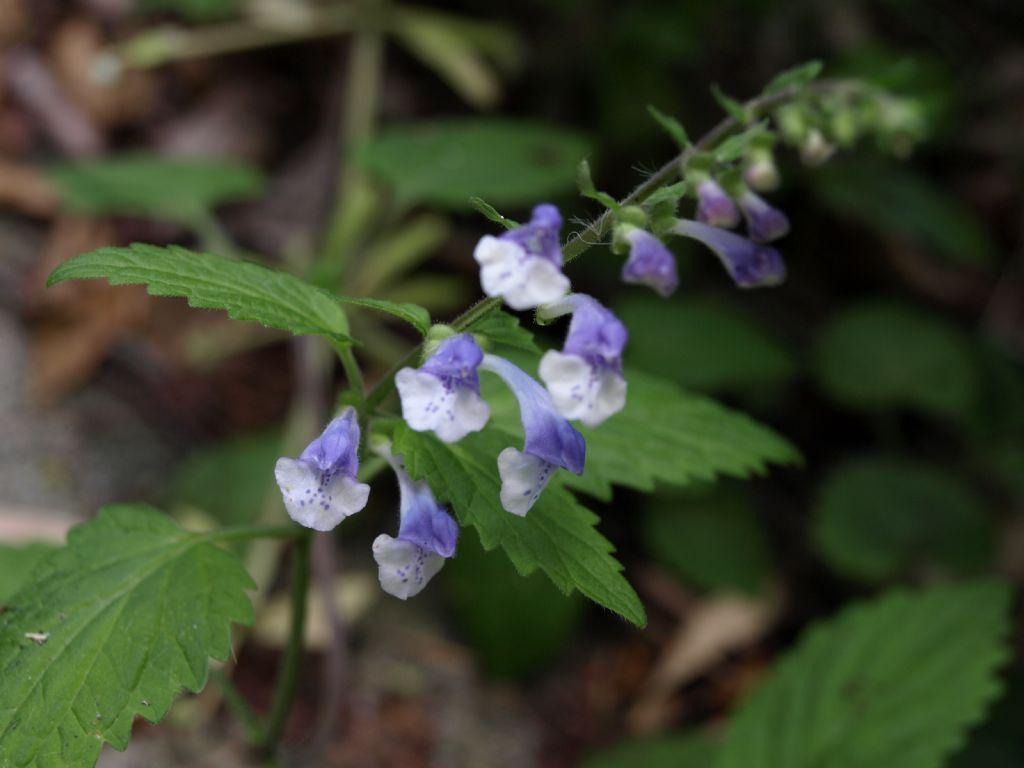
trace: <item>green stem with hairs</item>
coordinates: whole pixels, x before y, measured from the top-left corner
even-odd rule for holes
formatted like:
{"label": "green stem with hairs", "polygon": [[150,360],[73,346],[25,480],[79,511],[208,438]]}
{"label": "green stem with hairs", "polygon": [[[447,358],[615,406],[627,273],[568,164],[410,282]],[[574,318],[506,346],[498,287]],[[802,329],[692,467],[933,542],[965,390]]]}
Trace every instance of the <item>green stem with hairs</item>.
{"label": "green stem with hairs", "polygon": [[[653,173],[617,204],[621,206],[641,203],[654,192],[680,175],[688,159],[697,153],[710,150],[744,125],[737,119],[729,117],[720,122],[697,142],[687,147]],[[857,82],[840,80],[818,82],[802,88],[788,88],[778,92],[760,96],[745,103],[744,110],[752,121],[763,117],[779,107],[799,97],[811,94],[819,95],[858,88]],[[580,231],[571,236],[563,247],[563,260],[565,264],[571,263],[592,247],[600,243],[611,227],[615,215],[609,209]],[[394,390],[394,377],[398,370],[412,363],[423,350],[420,344],[394,366],[367,395],[366,406],[369,413],[382,403]],[[456,318],[450,325],[457,332],[465,331],[475,323],[502,305],[501,298],[486,298],[480,300]]]}

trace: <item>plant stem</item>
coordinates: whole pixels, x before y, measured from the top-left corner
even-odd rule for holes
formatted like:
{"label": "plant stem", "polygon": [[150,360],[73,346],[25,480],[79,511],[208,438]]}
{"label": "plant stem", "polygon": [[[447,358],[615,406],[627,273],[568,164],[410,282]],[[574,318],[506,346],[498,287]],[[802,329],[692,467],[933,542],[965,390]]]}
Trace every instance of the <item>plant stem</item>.
{"label": "plant stem", "polygon": [[[682,173],[687,160],[696,153],[709,150],[742,126],[736,118],[726,117],[694,144],[687,147],[653,173],[617,204],[623,206],[642,202],[655,191]],[[743,110],[755,121],[775,109],[801,96],[812,94],[818,95],[858,88],[856,81],[830,80],[811,84],[802,88],[788,88],[775,93],[759,96],[746,102]],[[615,215],[610,211],[606,211],[582,230],[570,236],[562,250],[564,264],[572,262],[592,247],[600,243],[612,224]],[[394,377],[398,370],[410,364],[421,353],[422,344],[412,350],[391,369],[368,394],[366,400],[367,413],[370,413],[390,395],[394,388]],[[465,331],[473,324],[501,306],[501,298],[483,298],[460,315],[450,324],[455,331]]]}
{"label": "plant stem", "polygon": [[211,680],[219,689],[225,705],[239,721],[245,729],[249,742],[253,744],[260,744],[264,738],[264,730],[262,724],[250,705],[234,684],[224,669],[214,669],[211,673]]}
{"label": "plant stem", "polygon": [[291,603],[291,616],[290,631],[284,659],[278,677],[273,702],[260,746],[266,754],[273,753],[284,731],[298,686],[303,655],[307,606],[310,578],[310,550],[313,537],[307,530],[305,535],[296,541],[292,556]]}

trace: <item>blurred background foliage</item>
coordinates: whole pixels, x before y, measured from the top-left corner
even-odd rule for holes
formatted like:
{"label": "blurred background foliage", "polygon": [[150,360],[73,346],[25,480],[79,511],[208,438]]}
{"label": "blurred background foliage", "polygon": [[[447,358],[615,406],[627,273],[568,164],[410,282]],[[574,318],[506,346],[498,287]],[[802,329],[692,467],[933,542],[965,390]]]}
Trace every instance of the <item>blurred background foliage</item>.
{"label": "blurred background foliage", "polygon": [[[486,680],[511,686],[537,717],[538,766],[574,765],[593,752],[588,767],[706,765],[715,734],[638,736],[651,731],[683,733],[717,721],[809,621],[884,588],[989,573],[1024,580],[1024,183],[1024,5],[993,0],[968,4],[919,0],[846,0],[842,2],[537,0],[503,5],[466,0],[423,7],[367,3],[381,29],[353,44],[353,3],[286,0],[3,0],[0,108],[0,238],[9,254],[0,279],[6,309],[25,329],[33,357],[26,384],[34,407],[70,408],[91,388],[112,388],[151,424],[146,438],[167,446],[158,470],[137,483],[72,494],[75,512],[126,493],[162,500],[192,522],[242,523],[257,518],[272,494],[270,467],[296,430],[302,351],[278,334],[209,318],[184,320],[180,308],[91,288],[43,296],[36,278],[72,253],[118,241],[178,242],[288,267],[340,292],[419,303],[447,319],[479,295],[469,249],[490,227],[467,204],[473,194],[520,220],[533,202],[549,198],[567,210],[571,231],[600,211],[574,195],[575,165],[588,154],[599,186],[620,196],[675,151],[644,107],[676,115],[696,137],[720,119],[708,83],[745,98],[783,68],[820,57],[827,76],[858,76],[919,100],[928,138],[905,163],[860,146],[816,169],[782,152],[779,202],[794,222],[783,247],[791,280],[778,290],[737,293],[710,257],[685,243],[677,247],[683,288],[668,302],[617,284],[619,262],[603,247],[572,268],[573,283],[610,304],[631,329],[626,368],[655,374],[744,410],[776,428],[802,451],[804,465],[750,482],[727,481],[645,496],[621,489],[598,511],[652,614],[649,630],[637,634],[560,593],[538,574],[524,580],[467,534],[437,587],[405,611],[431,616],[471,651]],[[1017,668],[1004,700],[952,764],[982,768],[1024,764],[1019,728],[1024,686]],[[356,310],[351,323],[371,379],[392,365],[412,342],[395,324]],[[717,628],[735,598],[754,629],[714,636],[715,653],[680,671],[666,664],[702,615]],[[374,513],[345,526],[345,568],[367,569],[368,543],[392,507],[378,500]],[[0,562],[3,589],[40,554],[36,547],[6,551]],[[383,610],[351,617],[357,634]]]}

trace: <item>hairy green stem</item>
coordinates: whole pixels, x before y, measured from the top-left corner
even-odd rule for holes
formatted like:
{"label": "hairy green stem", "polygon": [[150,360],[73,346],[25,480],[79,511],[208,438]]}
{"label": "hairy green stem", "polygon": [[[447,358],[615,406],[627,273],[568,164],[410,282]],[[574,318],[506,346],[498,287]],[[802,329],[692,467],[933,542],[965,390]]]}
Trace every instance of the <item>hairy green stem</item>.
{"label": "hairy green stem", "polygon": [[[680,175],[687,160],[698,152],[708,151],[744,125],[738,120],[728,116],[695,143],[687,147],[653,173],[625,197],[618,202],[620,206],[641,203],[655,191]],[[809,94],[821,94],[857,88],[856,82],[839,80],[818,82],[802,88],[788,88],[775,93],[759,96],[745,103],[744,108],[752,120],[760,119],[777,108],[801,96]],[[615,217],[611,211],[606,211],[581,231],[571,235],[563,248],[564,264],[571,263],[592,247],[600,243],[611,227]],[[367,395],[366,406],[369,413],[380,404],[394,391],[394,377],[398,370],[412,363],[422,351],[422,344],[412,350],[389,371]],[[480,300],[455,319],[450,325],[455,331],[463,331],[502,305],[500,298],[486,298]]]}
{"label": "hairy green stem", "polygon": [[268,755],[274,751],[283,734],[298,687],[303,656],[308,593],[310,581],[310,553],[312,538],[311,531],[296,541],[292,556],[290,632],[283,662],[278,677],[271,709],[260,746]]}

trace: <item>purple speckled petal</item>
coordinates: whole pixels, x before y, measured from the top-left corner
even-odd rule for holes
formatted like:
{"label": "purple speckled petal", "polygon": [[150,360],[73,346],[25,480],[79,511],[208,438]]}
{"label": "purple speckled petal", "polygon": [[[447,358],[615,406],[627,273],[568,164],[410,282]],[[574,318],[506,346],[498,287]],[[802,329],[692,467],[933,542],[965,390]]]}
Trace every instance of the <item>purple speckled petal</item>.
{"label": "purple speckled petal", "polygon": [[680,235],[696,239],[715,252],[736,284],[740,287],[746,288],[770,286],[779,284],[785,280],[786,272],[785,264],[777,250],[769,246],[754,242],[732,232],[712,227],[695,221],[679,219],[673,231]]}
{"label": "purple speckled petal", "polygon": [[358,469],[358,449],[360,438],[358,419],[354,408],[348,407],[337,417],[329,423],[320,436],[313,440],[304,450],[299,459],[313,464],[322,472],[339,473],[354,477]]}
{"label": "purple speckled petal", "polygon": [[563,467],[577,475],[582,474],[585,461],[586,445],[583,437],[557,410],[549,392],[534,379],[512,363],[500,357],[489,354],[485,356],[481,368],[499,375],[515,395],[520,404],[520,414],[525,436],[524,453],[535,456],[549,463]]}
{"label": "purple speckled petal", "polygon": [[400,492],[400,517],[399,538],[409,541],[424,549],[446,558],[454,554],[459,532],[458,525],[448,512],[436,500],[428,484],[424,481],[413,481],[405,469],[403,460],[382,448],[379,452],[389,463],[397,476]]}
{"label": "purple speckled petal", "polygon": [[560,267],[562,263],[562,254],[559,236],[563,221],[557,207],[551,204],[540,204],[533,209],[530,222],[500,235],[500,239],[517,243],[530,255],[542,257]]}
{"label": "purple speckled petal", "polygon": [[448,387],[469,388],[479,395],[480,389],[478,368],[483,358],[483,352],[471,334],[464,333],[448,338],[441,342],[432,356],[421,366],[420,370],[430,373],[443,381]]}
{"label": "purple speckled petal", "polygon": [[740,212],[733,200],[717,182],[712,179],[707,179],[699,184],[697,192],[698,198],[696,217],[698,221],[713,226],[723,228],[733,228],[740,222]]}
{"label": "purple speckled petal", "polygon": [[663,297],[671,296],[678,287],[679,283],[676,260],[671,251],[655,236],[638,228],[632,230],[625,236],[630,245],[630,254],[622,269],[621,278],[625,283],[649,285]]}
{"label": "purple speckled petal", "polygon": [[771,242],[784,236],[789,232],[790,227],[789,220],[783,212],[773,207],[757,194],[748,190],[740,197],[739,204],[747,223],[749,237],[756,242],[763,243]]}

